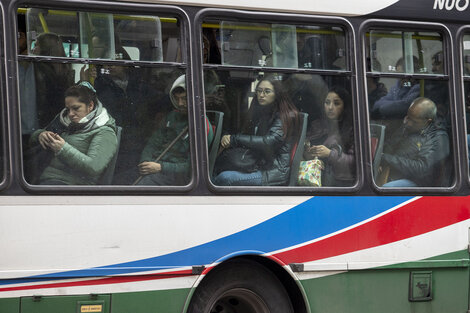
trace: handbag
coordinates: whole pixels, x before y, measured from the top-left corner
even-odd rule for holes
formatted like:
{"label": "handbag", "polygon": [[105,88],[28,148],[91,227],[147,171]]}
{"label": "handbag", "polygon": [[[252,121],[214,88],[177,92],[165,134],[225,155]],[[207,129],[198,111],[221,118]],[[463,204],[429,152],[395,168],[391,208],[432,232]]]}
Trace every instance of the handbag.
{"label": "handbag", "polygon": [[250,149],[239,147],[225,149],[221,152],[217,158],[215,163],[214,170],[216,175],[224,171],[236,171],[240,172],[249,173],[254,172],[258,170],[258,160],[254,153]]}
{"label": "handbag", "polygon": [[298,185],[303,186],[308,186],[321,187],[322,185],[321,176],[324,165],[320,159],[316,158],[312,160],[302,161],[300,163],[298,178]]}

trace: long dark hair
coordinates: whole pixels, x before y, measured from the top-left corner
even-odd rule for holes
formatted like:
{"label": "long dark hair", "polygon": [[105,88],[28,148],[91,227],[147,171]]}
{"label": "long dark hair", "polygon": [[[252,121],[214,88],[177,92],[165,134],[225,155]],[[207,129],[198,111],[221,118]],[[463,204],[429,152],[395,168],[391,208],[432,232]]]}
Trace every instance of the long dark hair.
{"label": "long dark hair", "polygon": [[[352,106],[352,99],[351,95],[345,88],[337,86],[333,86],[333,87],[329,89],[327,95],[331,93],[337,94],[342,101],[344,105],[344,109],[341,116],[338,121],[338,126],[341,138],[344,145],[348,145],[352,143],[353,139],[352,122],[353,117]],[[328,123],[328,119],[325,112],[325,104],[322,107],[322,116],[325,122]]]}
{"label": "long dark hair", "polygon": [[[264,81],[269,82],[273,87],[275,95],[275,99],[272,105],[270,105],[270,109],[271,113],[270,120],[274,119],[274,114],[278,113],[281,120],[284,136],[283,138],[288,138],[297,135],[299,131],[299,112],[291,100],[283,86],[281,81],[272,76],[268,76],[260,80],[255,88],[258,88],[259,84]],[[255,96],[247,113],[247,118],[241,131],[247,133],[259,119],[263,118],[262,111],[265,109],[259,104],[257,96]]]}

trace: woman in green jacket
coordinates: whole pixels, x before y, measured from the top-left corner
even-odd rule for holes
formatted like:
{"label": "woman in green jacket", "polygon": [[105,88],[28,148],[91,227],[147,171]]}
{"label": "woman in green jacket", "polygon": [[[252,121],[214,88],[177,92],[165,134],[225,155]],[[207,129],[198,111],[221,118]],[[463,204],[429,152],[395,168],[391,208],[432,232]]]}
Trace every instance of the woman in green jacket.
{"label": "woman in green jacket", "polygon": [[39,178],[39,183],[45,185],[93,185],[98,183],[101,176],[117,151],[116,125],[114,120],[98,100],[92,86],[87,82],[71,87],[65,92],[65,107],[55,118],[47,128],[52,130],[39,129],[33,134],[31,140],[41,145],[43,149],[52,151],[54,155],[51,161]]}

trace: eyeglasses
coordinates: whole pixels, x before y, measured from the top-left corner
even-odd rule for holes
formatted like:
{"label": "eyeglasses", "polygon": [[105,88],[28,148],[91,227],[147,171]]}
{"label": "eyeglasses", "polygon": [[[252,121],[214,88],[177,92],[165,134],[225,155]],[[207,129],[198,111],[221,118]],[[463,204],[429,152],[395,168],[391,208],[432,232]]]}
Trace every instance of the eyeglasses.
{"label": "eyeglasses", "polygon": [[273,94],[273,90],[269,89],[263,89],[259,88],[255,90],[258,95],[261,95],[263,92],[266,96],[271,94],[272,92]]}

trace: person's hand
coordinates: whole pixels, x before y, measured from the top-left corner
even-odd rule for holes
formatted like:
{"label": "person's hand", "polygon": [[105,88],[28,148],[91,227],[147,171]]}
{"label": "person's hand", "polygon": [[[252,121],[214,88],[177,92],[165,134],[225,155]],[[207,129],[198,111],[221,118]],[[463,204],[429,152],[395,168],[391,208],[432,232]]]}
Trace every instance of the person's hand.
{"label": "person's hand", "polygon": [[230,141],[231,135],[224,135],[221,140],[221,145],[224,149],[229,147],[230,145]]}
{"label": "person's hand", "polygon": [[59,152],[63,147],[65,143],[65,140],[59,135],[55,133],[52,133],[52,142],[51,140],[48,144],[48,147],[55,153]]}
{"label": "person's hand", "polygon": [[87,68],[86,70],[87,65],[86,64],[81,68],[80,73],[80,80],[82,81],[86,81],[90,82],[93,77],[94,80],[97,76],[97,71],[95,66],[89,66],[88,70]]}
{"label": "person's hand", "polygon": [[50,144],[52,143],[54,139],[55,133],[54,133],[50,131],[44,131],[39,134],[38,139],[39,142],[42,147],[42,148],[46,150],[50,148]]}
{"label": "person's hand", "polygon": [[145,175],[157,173],[161,171],[161,165],[160,163],[152,162],[143,162],[138,165],[139,171],[139,172],[141,175]]}
{"label": "person's hand", "polygon": [[331,150],[326,147],[323,145],[316,145],[318,146],[313,146],[312,145],[311,150],[314,156],[316,156],[320,158],[327,158],[330,154]]}
{"label": "person's hand", "polygon": [[312,147],[309,145],[305,145],[304,152],[304,158],[307,160],[311,160],[315,158],[316,156],[313,151],[313,147]]}

